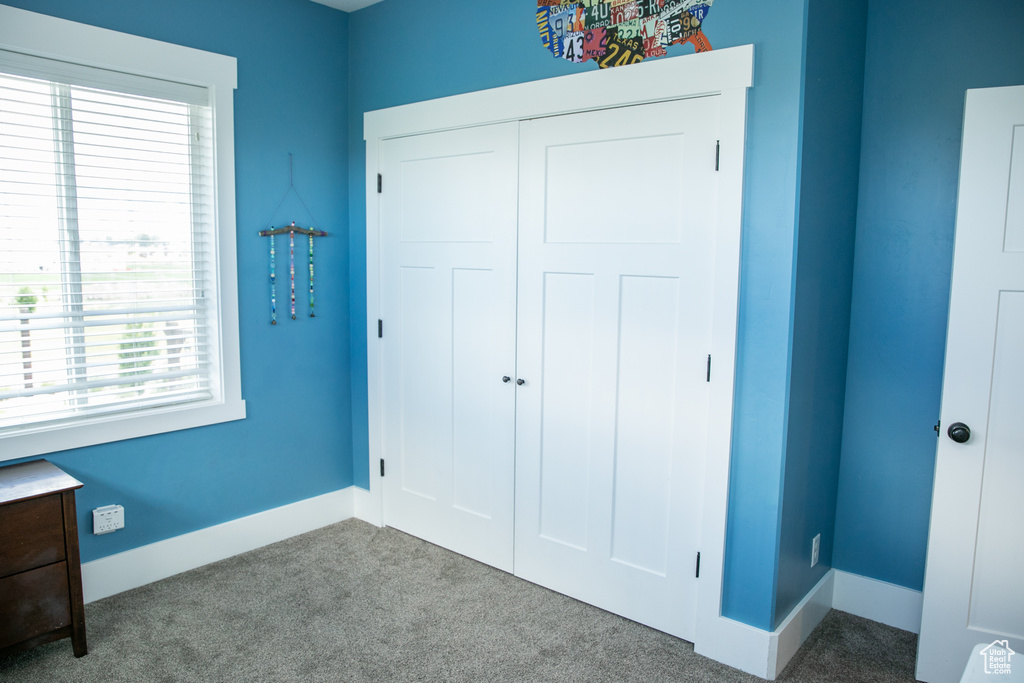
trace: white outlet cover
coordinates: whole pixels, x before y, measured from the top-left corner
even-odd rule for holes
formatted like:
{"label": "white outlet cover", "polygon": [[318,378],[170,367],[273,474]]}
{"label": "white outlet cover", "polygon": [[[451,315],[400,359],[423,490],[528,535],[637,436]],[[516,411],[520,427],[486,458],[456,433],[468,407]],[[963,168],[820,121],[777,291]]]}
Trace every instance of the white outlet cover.
{"label": "white outlet cover", "polygon": [[811,566],[812,567],[816,566],[819,560],[820,554],[820,547],[821,535],[819,532],[812,541]]}
{"label": "white outlet cover", "polygon": [[110,533],[119,529],[124,528],[124,510],[122,506],[118,505],[111,505],[93,509],[93,534],[98,535]]}

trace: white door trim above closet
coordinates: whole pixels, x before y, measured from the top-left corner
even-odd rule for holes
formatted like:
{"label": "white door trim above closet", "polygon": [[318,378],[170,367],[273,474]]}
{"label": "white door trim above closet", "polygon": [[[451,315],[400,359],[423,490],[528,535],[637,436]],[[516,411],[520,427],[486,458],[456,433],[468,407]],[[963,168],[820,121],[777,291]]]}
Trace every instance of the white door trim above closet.
{"label": "white door trim above closet", "polygon": [[714,291],[711,353],[713,360],[701,534],[701,558],[695,645],[720,660],[748,671],[758,667],[749,660],[760,656],[735,645],[732,652],[702,646],[702,641],[721,638],[735,622],[720,617],[733,412],[747,96],[753,78],[753,46],[744,46],[525,83],[365,113],[366,167],[367,347],[370,491],[356,498],[356,516],[379,525],[383,518],[382,485],[378,463],[381,457],[381,394],[378,340],[380,262],[378,184],[381,141],[390,138],[570,113],[712,95],[721,96],[719,176],[717,223],[712,227],[715,236]]}
{"label": "white door trim above closet", "polygon": [[373,143],[379,139],[591,110],[717,94],[751,88],[753,69],[753,45],[749,45],[677,57],[643,62],[626,67],[586,72],[458,95],[368,112],[364,116],[364,138],[367,142],[367,169],[374,154]]}

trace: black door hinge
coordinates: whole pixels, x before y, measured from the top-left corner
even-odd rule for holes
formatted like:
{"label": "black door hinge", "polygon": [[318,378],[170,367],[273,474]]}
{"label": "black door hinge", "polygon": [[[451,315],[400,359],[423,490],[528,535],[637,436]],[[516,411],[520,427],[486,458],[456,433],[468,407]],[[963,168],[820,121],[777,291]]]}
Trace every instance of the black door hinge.
{"label": "black door hinge", "polygon": [[383,323],[382,319],[378,319],[378,338],[382,338],[383,336]]}
{"label": "black door hinge", "polygon": [[385,476],[385,463],[384,458],[380,459],[380,476],[383,477]]}
{"label": "black door hinge", "polygon": [[700,574],[700,565],[701,555],[699,551],[697,554],[696,563],[696,567],[695,578],[699,578]]}
{"label": "black door hinge", "polygon": [[709,382],[711,381],[712,357],[709,353],[707,360],[707,364],[706,381]]}
{"label": "black door hinge", "polygon": [[377,176],[377,190],[378,194],[382,193],[382,174],[379,173]]}
{"label": "black door hinge", "polygon": [[716,160],[715,167],[716,173],[720,168],[720,141],[716,141]]}
{"label": "black door hinge", "polygon": [[941,436],[941,421],[940,421],[936,423],[933,428],[936,433],[937,437],[937,438]]}

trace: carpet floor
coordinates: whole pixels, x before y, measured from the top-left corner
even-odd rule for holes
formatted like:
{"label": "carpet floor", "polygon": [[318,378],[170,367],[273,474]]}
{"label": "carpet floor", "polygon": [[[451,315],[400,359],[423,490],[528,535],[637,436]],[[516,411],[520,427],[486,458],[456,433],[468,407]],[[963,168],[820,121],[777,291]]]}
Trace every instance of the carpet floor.
{"label": "carpet floor", "polygon": [[[528,682],[752,682],[761,680],[695,654],[693,645],[529,583],[394,530],[349,520],[86,605],[89,655],[75,660],[68,639],[0,659],[0,680],[20,683],[291,682],[491,681]],[[833,610],[778,679],[792,683],[909,683],[914,680],[915,635]]]}

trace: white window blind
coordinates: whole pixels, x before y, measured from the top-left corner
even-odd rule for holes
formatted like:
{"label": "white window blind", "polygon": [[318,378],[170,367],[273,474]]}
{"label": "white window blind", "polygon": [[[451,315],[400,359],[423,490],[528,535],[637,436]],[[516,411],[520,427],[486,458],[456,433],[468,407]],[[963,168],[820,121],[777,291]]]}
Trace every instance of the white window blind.
{"label": "white window blind", "polygon": [[215,233],[212,116],[205,89],[0,52],[0,435],[117,414],[143,411],[217,398],[216,353]]}

